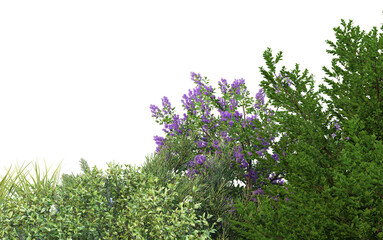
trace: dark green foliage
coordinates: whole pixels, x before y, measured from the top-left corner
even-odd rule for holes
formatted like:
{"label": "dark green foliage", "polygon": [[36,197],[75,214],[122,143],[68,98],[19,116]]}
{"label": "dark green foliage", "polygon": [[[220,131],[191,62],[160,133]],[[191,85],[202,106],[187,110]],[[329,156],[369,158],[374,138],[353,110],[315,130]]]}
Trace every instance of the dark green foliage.
{"label": "dark green foliage", "polygon": [[[340,57],[332,59],[332,72],[325,67],[323,67],[324,72],[330,77],[338,79],[334,81],[325,77],[324,81],[330,85],[332,89],[320,84],[320,91],[331,97],[329,101],[325,101],[329,106],[329,112],[332,116],[336,116],[340,121],[348,120],[357,115],[364,121],[364,129],[369,133],[375,133],[377,141],[382,140],[383,130],[382,107],[382,78],[383,66],[382,55],[383,41],[382,34],[377,35],[377,29],[375,26],[367,35],[364,31],[360,32],[359,26],[352,28],[352,20],[346,25],[342,19],[343,30],[339,27],[335,28],[337,43],[326,41],[335,50],[327,50],[326,52]],[[342,80],[340,84],[338,82]]]}
{"label": "dark green foliage", "polygon": [[[239,235],[247,239],[383,239],[383,173],[383,147],[382,143],[383,123],[382,113],[383,85],[383,60],[381,53],[383,46],[383,33],[377,40],[375,27],[367,36],[360,32],[358,27],[352,27],[352,21],[346,25],[342,19],[343,30],[334,27],[338,41],[336,45],[327,41],[335,50],[326,51],[340,57],[332,60],[333,72],[323,68],[327,75],[338,79],[335,81],[325,78],[325,82],[331,85],[331,89],[321,84],[319,92],[313,93],[313,76],[307,77],[307,68],[301,76],[298,64],[291,72],[282,67],[281,74],[290,78],[294,84],[290,87],[281,83],[275,73],[275,64],[283,57],[280,52],[274,62],[270,48],[263,54],[269,71],[260,68],[263,75],[267,80],[262,81],[261,85],[273,106],[281,108],[273,117],[278,123],[275,127],[282,135],[280,141],[272,146],[279,156],[280,164],[269,167],[276,172],[286,171],[284,178],[288,181],[288,192],[284,187],[270,188],[263,192],[267,195],[278,196],[279,201],[262,199],[266,203],[261,206],[260,202],[248,204],[237,203],[238,212],[244,216],[242,221],[231,220]],[[324,100],[318,93],[326,93],[330,98],[327,102],[328,108],[324,113],[319,100]],[[282,93],[277,94],[273,86],[279,84]],[[338,119],[339,130],[332,122]],[[260,207],[266,214],[260,216]],[[287,154],[284,158],[282,150]],[[283,201],[287,197],[290,201]]]}

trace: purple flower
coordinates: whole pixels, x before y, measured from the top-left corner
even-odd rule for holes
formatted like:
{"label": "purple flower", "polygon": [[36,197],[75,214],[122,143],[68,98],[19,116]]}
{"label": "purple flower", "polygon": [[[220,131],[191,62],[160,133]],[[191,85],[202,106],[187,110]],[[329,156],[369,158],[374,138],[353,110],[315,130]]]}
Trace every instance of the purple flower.
{"label": "purple flower", "polygon": [[219,83],[221,91],[224,95],[225,93],[226,95],[227,89],[226,87],[227,83],[225,79],[221,79],[221,80],[224,84],[223,85],[220,81]]}
{"label": "purple flower", "polygon": [[256,100],[257,100],[260,102],[254,105],[257,109],[261,109],[260,108],[259,106],[264,104],[264,100],[265,94],[263,93],[263,89],[262,87],[256,95]]}
{"label": "purple flower", "polygon": [[195,163],[199,165],[201,165],[206,161],[206,157],[203,155],[197,155],[195,158]]}
{"label": "purple flower", "polygon": [[231,103],[230,110],[232,111],[237,108],[238,104],[238,101],[234,100],[236,99],[231,99],[230,102]]}
{"label": "purple flower", "polygon": [[274,89],[276,89],[275,93],[279,93],[280,91],[279,87],[276,85],[274,85]]}
{"label": "purple flower", "polygon": [[232,209],[228,211],[231,213],[232,213],[237,210],[234,210],[237,208],[235,207]]}
{"label": "purple flower", "polygon": [[340,128],[340,127],[338,123],[335,123],[334,125],[337,129],[338,131]]}
{"label": "purple flower", "polygon": [[160,111],[160,110],[157,106],[153,105],[150,105],[151,112],[153,113],[152,116],[153,117],[159,118],[157,117],[163,117],[163,115],[159,113]]}
{"label": "purple flower", "polygon": [[264,193],[262,189],[260,188],[257,189],[257,190],[253,192],[253,195],[258,194],[264,195]]}
{"label": "purple flower", "polygon": [[242,164],[240,166],[241,168],[245,168],[249,165],[248,164],[245,160],[242,160]]}
{"label": "purple flower", "polygon": [[[169,107],[170,108],[171,108],[171,104],[166,96],[164,96],[162,100],[162,104],[164,108],[165,109],[168,105]],[[167,115],[168,112],[165,110],[164,111]]]}
{"label": "purple flower", "polygon": [[156,149],[156,153],[159,153],[161,146],[162,146],[164,145],[163,140],[164,142],[165,138],[157,136],[154,136],[154,139],[157,145],[158,145]]}
{"label": "purple flower", "polygon": [[196,73],[192,72],[191,73],[191,80],[198,83],[202,85],[203,84],[199,81],[194,79],[196,78],[201,79],[201,75],[199,74],[197,75]]}
{"label": "purple flower", "polygon": [[219,98],[219,103],[224,110],[226,107],[226,102],[223,98],[219,97],[218,100]]}
{"label": "purple flower", "polygon": [[275,152],[272,156],[273,159],[277,162],[279,159],[279,157]]}

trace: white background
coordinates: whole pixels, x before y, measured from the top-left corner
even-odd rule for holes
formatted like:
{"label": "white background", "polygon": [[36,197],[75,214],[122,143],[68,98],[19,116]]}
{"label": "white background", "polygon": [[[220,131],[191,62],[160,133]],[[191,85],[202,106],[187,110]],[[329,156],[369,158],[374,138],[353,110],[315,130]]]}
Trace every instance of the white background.
{"label": "white background", "polygon": [[266,67],[262,54],[269,46],[275,54],[283,50],[283,62],[277,66],[277,71],[284,65],[291,70],[297,62],[302,70],[307,69],[315,76],[316,91],[324,76],[323,66],[330,68],[332,56],[325,51],[331,47],[324,40],[336,41],[333,28],[340,26],[341,19],[354,21],[354,26],[358,25],[368,33],[376,25],[379,33],[383,18],[383,1],[284,1],[208,1],[163,0],[159,1],[83,1],[77,0],[51,1],[0,1],[0,176],[15,162],[20,166],[37,160],[43,171],[45,162],[54,169],[62,162],[61,173],[80,173],[80,158],[86,159],[91,167],[107,169],[107,161],[139,166],[154,152],[157,146],[152,138],[156,135],[164,137],[163,126],[157,124],[151,115],[150,104],[155,105],[162,109],[162,97],[167,96],[181,119],[186,112],[181,105],[182,96],[196,86],[191,80],[190,71],[207,77],[219,97],[218,82],[223,77],[230,84],[236,79],[244,78],[252,98],[259,90],[258,85],[263,78],[259,70],[260,65]]}

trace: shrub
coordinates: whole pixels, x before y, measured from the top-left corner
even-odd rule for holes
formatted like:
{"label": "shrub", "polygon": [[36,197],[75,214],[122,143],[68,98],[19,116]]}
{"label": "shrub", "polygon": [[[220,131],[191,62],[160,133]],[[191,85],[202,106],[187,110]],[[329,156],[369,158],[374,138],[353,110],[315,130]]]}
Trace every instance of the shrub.
{"label": "shrub", "polygon": [[[236,176],[231,168],[232,154],[230,147],[222,148],[222,154],[206,154],[207,163],[210,167],[204,169],[201,173],[191,180],[189,176],[176,187],[177,197],[177,201],[182,201],[187,196],[192,196],[194,200],[202,204],[197,211],[197,215],[208,214],[213,216],[207,221],[211,224],[219,222],[215,232],[212,236],[213,239],[236,239],[236,234],[230,230],[229,222],[225,219],[230,216],[234,218],[233,205],[233,200],[242,196],[242,187],[238,186],[234,186],[233,180]],[[189,162],[194,160],[196,153],[192,151],[199,150],[196,141],[197,133],[192,132],[189,137],[183,136],[176,136],[166,139],[166,144],[151,158],[146,157],[146,161],[140,170],[147,174],[151,174],[159,179],[158,184],[163,184],[163,187],[169,181],[173,181],[174,175],[183,175],[187,176],[186,172]],[[194,192],[190,191],[193,187],[197,190]]]}
{"label": "shrub", "polygon": [[177,194],[173,189],[183,180],[181,176],[175,176],[174,182],[168,182],[167,187],[159,186],[157,178],[149,174],[143,174],[130,166],[124,170],[118,165],[108,165],[107,175],[103,176],[101,171],[94,167],[92,171],[71,178],[71,184],[60,185],[55,189],[51,189],[46,196],[41,198],[33,197],[29,200],[18,196],[6,199],[2,208],[0,218],[0,237],[10,239],[211,239],[210,234],[216,232],[213,228],[214,224],[210,227],[207,221],[211,216],[203,215],[197,218],[196,211],[201,205],[195,202],[179,202],[175,201]]}

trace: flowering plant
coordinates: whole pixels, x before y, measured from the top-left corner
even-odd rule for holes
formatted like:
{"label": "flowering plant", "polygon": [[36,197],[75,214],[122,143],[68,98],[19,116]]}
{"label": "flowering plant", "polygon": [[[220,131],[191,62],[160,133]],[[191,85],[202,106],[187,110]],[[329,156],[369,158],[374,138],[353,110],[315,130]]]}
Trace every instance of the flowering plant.
{"label": "flowering plant", "polygon": [[[216,99],[212,88],[205,85],[208,81],[202,82],[200,75],[192,74],[192,78],[198,86],[194,91],[194,96],[189,89],[189,97],[184,95],[184,108],[188,109],[189,116],[184,115],[183,126],[179,120],[178,115],[171,117],[169,116],[174,110],[166,97],[163,98],[163,112],[166,116],[155,106],[151,106],[154,118],[161,117],[165,119],[156,122],[163,124],[165,121],[165,132],[172,137],[183,134],[189,137],[189,131],[193,129],[201,129],[205,136],[203,136],[197,139],[199,151],[194,160],[185,164],[187,168],[187,174],[193,179],[195,175],[200,174],[209,170],[214,172],[214,168],[218,155],[222,153],[221,148],[227,147],[234,148],[233,159],[234,160],[231,164],[231,170],[238,172],[237,179],[247,184],[248,194],[255,185],[257,190],[253,191],[253,195],[260,193],[263,195],[262,186],[270,183],[283,185],[284,183],[280,176],[269,176],[266,171],[265,167],[253,165],[252,160],[257,159],[263,161],[263,166],[267,164],[264,159],[266,156],[266,161],[271,159],[274,165],[279,160],[276,154],[270,157],[265,152],[270,143],[274,138],[270,132],[264,133],[255,127],[264,123],[263,127],[268,127],[274,112],[264,104],[264,94],[261,88],[256,97],[257,102],[253,108],[249,107],[253,99],[249,99],[243,79],[237,80],[231,85],[231,89],[227,90],[228,84],[224,78],[220,84],[224,97]],[[256,112],[255,107],[259,115],[263,120],[261,123],[257,118],[257,113],[253,116],[247,117],[247,121],[241,120],[242,116],[236,109],[238,105],[242,106],[244,116],[246,115],[245,106],[248,113]],[[209,116],[211,103],[217,107],[221,115],[220,121]],[[155,138],[158,144],[157,153],[164,144],[164,139],[157,136]],[[197,112],[200,108],[202,112],[201,117],[198,117]],[[215,158],[207,159],[207,156],[215,154]],[[240,145],[233,142],[239,139]],[[253,196],[252,201],[258,201]],[[230,197],[232,205],[232,197]]]}

